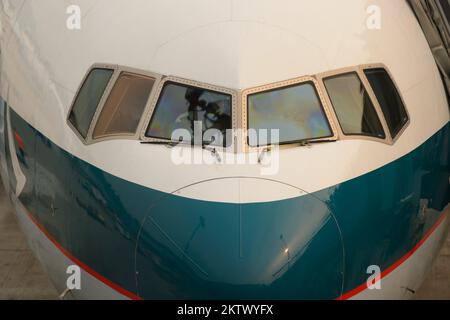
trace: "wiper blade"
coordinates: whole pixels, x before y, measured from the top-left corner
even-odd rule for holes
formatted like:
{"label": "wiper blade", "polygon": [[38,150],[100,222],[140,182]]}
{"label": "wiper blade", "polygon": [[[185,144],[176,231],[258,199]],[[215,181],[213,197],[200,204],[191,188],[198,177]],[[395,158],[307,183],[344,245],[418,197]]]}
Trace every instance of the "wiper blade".
{"label": "wiper blade", "polygon": [[169,141],[142,141],[139,143],[144,144],[162,145],[164,145],[170,147],[174,147],[178,146],[181,142]]}
{"label": "wiper blade", "polygon": [[213,143],[209,142],[208,143],[204,142],[202,145],[198,145],[193,143],[184,143],[181,141],[178,142],[174,141],[142,141],[139,143],[144,144],[164,145],[172,146],[176,146],[182,144],[186,146],[196,146],[201,147],[204,149],[212,149],[216,147],[211,145]]}
{"label": "wiper blade", "polygon": [[[142,141],[139,143],[144,144],[163,145],[172,148],[182,144],[182,142],[168,141]],[[211,152],[213,156],[215,156],[218,162],[220,163],[221,159],[220,155],[215,147],[210,146],[210,144],[204,144],[200,146],[203,148],[202,149],[206,150]],[[183,144],[187,147],[188,146],[196,146],[193,144]]]}
{"label": "wiper blade", "polygon": [[332,140],[324,139],[322,140],[307,140],[301,141],[297,144],[301,147],[308,147],[314,144],[327,143],[335,142],[338,140]]}

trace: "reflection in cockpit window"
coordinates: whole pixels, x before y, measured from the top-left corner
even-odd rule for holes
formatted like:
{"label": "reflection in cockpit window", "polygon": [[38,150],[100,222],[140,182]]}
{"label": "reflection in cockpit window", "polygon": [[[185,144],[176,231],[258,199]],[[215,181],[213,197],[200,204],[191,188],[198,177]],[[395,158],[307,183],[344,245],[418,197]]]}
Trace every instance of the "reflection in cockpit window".
{"label": "reflection in cockpit window", "polygon": [[93,117],[105,90],[112,76],[114,71],[110,69],[95,68],[91,70],[78,93],[72,108],[69,118],[69,120],[83,138],[86,138]]}
{"label": "reflection in cockpit window", "polygon": [[[279,134],[280,144],[292,143],[301,141],[331,137],[333,135],[314,85],[311,81],[297,85],[254,94],[248,96],[248,128],[258,131],[263,130],[279,130]],[[249,136],[249,145],[255,147],[264,145],[263,141],[253,141]],[[269,141],[276,142],[271,137]]]}
{"label": "reflection in cockpit window", "polygon": [[201,122],[202,138],[204,133],[211,129],[215,129],[218,135],[205,134],[210,138],[207,139],[203,138],[203,143],[223,146],[227,145],[226,130],[231,129],[232,125],[231,105],[232,99],[230,95],[205,89],[172,82],[167,82],[164,87],[155,110],[151,121],[146,133],[147,138],[148,137],[170,140],[174,131],[178,129],[184,129],[189,131],[191,137],[191,141],[182,141],[186,143],[192,143],[194,139],[194,127],[198,128]]}
{"label": "reflection in cockpit window", "polygon": [[384,139],[385,137],[384,131],[376,111],[366,90],[357,73],[349,73],[325,79],[324,82],[333,106],[335,110],[340,124],[344,133],[348,135],[360,135],[371,136]]}
{"label": "reflection in cockpit window", "polygon": [[100,114],[95,128],[93,134],[93,139],[115,135],[133,135],[135,134],[146,105],[155,80],[151,78],[127,72],[122,72],[111,91]]}
{"label": "reflection in cockpit window", "polygon": [[408,115],[399,93],[393,81],[387,72],[381,68],[374,69],[369,69],[364,71],[370,84],[377,98],[391,133],[392,138],[396,137],[409,120]]}

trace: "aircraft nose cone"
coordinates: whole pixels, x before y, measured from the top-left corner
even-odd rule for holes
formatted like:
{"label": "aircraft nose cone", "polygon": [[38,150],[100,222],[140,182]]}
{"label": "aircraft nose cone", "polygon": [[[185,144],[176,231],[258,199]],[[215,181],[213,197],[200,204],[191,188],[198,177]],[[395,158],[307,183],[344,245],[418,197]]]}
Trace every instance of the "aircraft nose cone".
{"label": "aircraft nose cone", "polygon": [[191,186],[165,198],[152,206],[142,226],[137,248],[136,269],[139,294],[144,298],[227,298],[231,299],[272,298],[299,299],[304,298],[335,298],[341,294],[343,271],[343,249],[338,227],[327,205],[315,197],[296,188],[275,181],[253,178],[228,178],[208,181]]}

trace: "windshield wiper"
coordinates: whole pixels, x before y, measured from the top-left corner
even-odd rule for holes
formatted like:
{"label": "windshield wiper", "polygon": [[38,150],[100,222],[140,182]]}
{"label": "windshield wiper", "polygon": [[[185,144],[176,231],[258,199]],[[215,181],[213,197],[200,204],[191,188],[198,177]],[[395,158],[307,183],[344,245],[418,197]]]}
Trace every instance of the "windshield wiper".
{"label": "windshield wiper", "polygon": [[144,144],[162,145],[172,148],[177,146],[182,142],[168,141],[142,141],[139,143]]}
{"label": "windshield wiper", "polygon": [[309,147],[313,145],[313,144],[328,143],[335,142],[338,140],[331,140],[324,139],[320,140],[308,140],[300,141],[298,144],[299,147]]}
{"label": "windshield wiper", "polygon": [[[176,147],[182,143],[182,141],[177,142],[173,141],[142,141],[139,143],[144,144],[163,145],[169,147],[167,148],[172,148]],[[217,161],[220,163],[222,159],[221,158],[219,153],[216,148],[217,147],[210,146],[213,141],[210,143],[203,143],[203,145],[201,145],[202,149],[206,150],[211,152],[212,155],[216,157]],[[185,147],[192,146],[190,147],[196,146],[198,146],[192,143],[190,144],[184,144]]]}
{"label": "windshield wiper", "polygon": [[201,147],[205,150],[210,151],[213,156],[215,156],[216,160],[220,163],[222,160],[220,155],[216,147],[209,146],[211,145],[209,144],[205,144]]}

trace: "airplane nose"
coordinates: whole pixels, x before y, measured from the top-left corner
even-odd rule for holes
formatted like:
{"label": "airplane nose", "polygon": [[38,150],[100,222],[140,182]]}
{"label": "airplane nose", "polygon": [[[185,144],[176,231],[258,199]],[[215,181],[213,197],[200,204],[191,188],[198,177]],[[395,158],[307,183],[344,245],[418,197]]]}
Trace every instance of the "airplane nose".
{"label": "airplane nose", "polygon": [[155,299],[167,298],[202,299],[222,298],[227,299],[283,298],[288,299],[328,299],[338,297],[341,293],[343,274],[343,248],[338,226],[331,212],[326,204],[314,196],[294,187],[272,180],[239,177],[211,180],[186,187],[152,205],[142,225],[136,252],[136,270],[139,295],[144,298]]}

